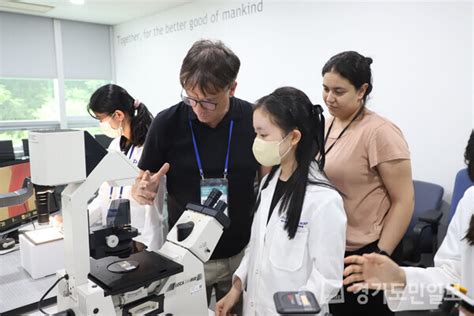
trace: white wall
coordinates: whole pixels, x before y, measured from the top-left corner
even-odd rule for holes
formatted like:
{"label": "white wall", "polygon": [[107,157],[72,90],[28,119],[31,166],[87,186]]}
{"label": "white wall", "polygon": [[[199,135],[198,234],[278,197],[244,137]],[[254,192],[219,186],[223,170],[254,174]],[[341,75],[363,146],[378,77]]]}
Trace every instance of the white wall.
{"label": "white wall", "polygon": [[[222,22],[222,11],[259,2],[246,0],[242,2],[194,4],[187,5],[146,18],[114,27],[117,82],[149,106],[154,113],[178,102],[181,89],[178,80],[181,61],[194,41],[201,38],[221,39],[240,57],[242,65],[238,81],[237,97],[253,101],[282,85],[293,85],[305,91],[315,103],[321,103],[321,68],[328,58],[342,50],[355,50],[373,58],[374,89],[369,107],[392,120],[403,130],[411,149],[414,178],[441,184],[446,188],[445,200],[449,201],[455,174],[463,165],[463,151],[474,122],[473,105],[473,55],[474,27],[472,23],[474,12],[471,3],[402,3],[283,2],[263,2],[264,11]],[[166,34],[145,38],[144,30],[173,24],[179,21],[186,21],[186,29]],[[208,14],[208,24],[190,31],[189,19]],[[219,10],[219,21],[210,24],[210,16]],[[131,34],[137,34],[132,40]]]}

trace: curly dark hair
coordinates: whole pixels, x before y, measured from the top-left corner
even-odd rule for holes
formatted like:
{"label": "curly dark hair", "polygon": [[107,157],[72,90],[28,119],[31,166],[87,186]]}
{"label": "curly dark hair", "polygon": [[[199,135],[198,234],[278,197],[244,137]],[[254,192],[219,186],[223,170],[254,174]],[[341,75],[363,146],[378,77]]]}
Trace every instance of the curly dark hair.
{"label": "curly dark hair", "polygon": [[[465,163],[467,164],[469,177],[470,177],[471,181],[474,181],[474,130],[472,131],[471,132],[470,137],[464,153]],[[470,225],[465,237],[465,238],[471,246],[474,246],[474,214],[471,218]]]}
{"label": "curly dark hair", "polygon": [[371,65],[373,61],[372,58],[364,56],[355,51],[346,51],[333,56],[327,61],[322,70],[323,77],[328,72],[335,72],[350,82],[354,86],[356,90],[360,89],[364,84],[368,84],[368,87],[363,97],[363,105],[366,101],[373,88]]}
{"label": "curly dark hair", "polygon": [[471,180],[474,181],[474,130],[470,133],[470,137],[467,144],[464,155],[465,162],[468,168],[468,173]]}

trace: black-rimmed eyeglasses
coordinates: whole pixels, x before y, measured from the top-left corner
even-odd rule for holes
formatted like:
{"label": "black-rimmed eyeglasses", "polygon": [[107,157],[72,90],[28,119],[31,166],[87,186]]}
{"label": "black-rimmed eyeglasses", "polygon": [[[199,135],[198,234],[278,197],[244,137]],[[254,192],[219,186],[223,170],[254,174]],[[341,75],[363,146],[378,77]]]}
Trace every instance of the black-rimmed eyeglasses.
{"label": "black-rimmed eyeglasses", "polygon": [[215,110],[218,104],[218,103],[205,100],[199,100],[192,98],[188,97],[184,92],[185,91],[181,91],[181,98],[184,103],[190,106],[194,107],[198,104],[200,104],[202,108],[203,108],[207,110],[211,110],[211,111]]}

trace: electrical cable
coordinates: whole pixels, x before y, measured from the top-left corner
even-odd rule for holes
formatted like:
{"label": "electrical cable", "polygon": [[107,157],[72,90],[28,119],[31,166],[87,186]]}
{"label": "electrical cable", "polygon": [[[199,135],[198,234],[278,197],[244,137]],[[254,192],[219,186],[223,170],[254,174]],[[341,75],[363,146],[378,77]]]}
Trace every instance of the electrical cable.
{"label": "electrical cable", "polygon": [[55,281],[55,282],[45,293],[38,302],[38,310],[44,314],[47,315],[52,315],[50,314],[49,314],[44,311],[43,312],[42,305],[43,301],[45,298],[54,287],[63,279],[64,279],[68,280],[69,278],[68,274],[65,274],[65,275]]}

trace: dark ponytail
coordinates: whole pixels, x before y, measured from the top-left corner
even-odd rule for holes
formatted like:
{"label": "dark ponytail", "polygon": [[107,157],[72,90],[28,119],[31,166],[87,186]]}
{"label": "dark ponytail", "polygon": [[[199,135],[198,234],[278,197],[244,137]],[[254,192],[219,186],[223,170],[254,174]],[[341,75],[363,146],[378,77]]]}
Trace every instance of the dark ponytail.
{"label": "dark ponytail", "polygon": [[467,163],[469,178],[470,176],[471,181],[474,181],[474,131],[471,131],[471,134],[466,147],[464,155],[465,161],[466,165]]}
{"label": "dark ponytail", "polygon": [[474,215],[472,215],[470,222],[470,224],[465,237],[463,238],[466,239],[469,245],[474,246]]}
{"label": "dark ponytail", "polygon": [[131,143],[137,146],[141,146],[144,144],[147,133],[153,119],[153,116],[142,102],[138,102],[135,114],[131,119],[131,134],[132,136]]}
{"label": "dark ponytail", "polygon": [[101,87],[94,92],[91,97],[87,109],[90,115],[96,119],[94,113],[112,115],[115,111],[120,110],[127,116],[130,121],[131,135],[130,144],[137,146],[142,146],[144,143],[148,129],[151,124],[153,117],[145,105],[132,97],[128,93],[124,88],[114,84],[108,84]]}
{"label": "dark ponytail", "polygon": [[[297,145],[295,152],[295,158],[298,165],[292,175],[288,180],[281,198],[279,214],[286,212],[287,220],[284,227],[288,234],[289,239],[293,239],[298,228],[307,186],[310,185],[319,185],[333,188],[327,180],[314,174],[313,162],[317,163],[319,169],[322,171],[324,167],[324,118],[322,114],[322,108],[317,105],[313,105],[307,95],[300,90],[290,87],[283,87],[276,90],[269,95],[263,97],[256,102],[255,110],[260,109],[268,113],[271,117],[271,121],[287,134],[296,129],[300,131],[301,137]],[[273,166],[271,171],[262,187],[262,190],[266,188],[270,181],[274,177],[279,166]],[[256,201],[255,211],[260,203],[260,195]],[[316,155],[320,156],[317,162]]]}
{"label": "dark ponytail", "polygon": [[312,118],[314,121],[314,127],[315,127],[314,131],[315,135],[313,137],[317,144],[318,149],[317,156],[318,167],[321,172],[324,172],[325,160],[325,146],[324,142],[325,124],[325,118],[323,114],[323,109],[321,105],[317,104],[312,106],[312,112],[311,110]]}

